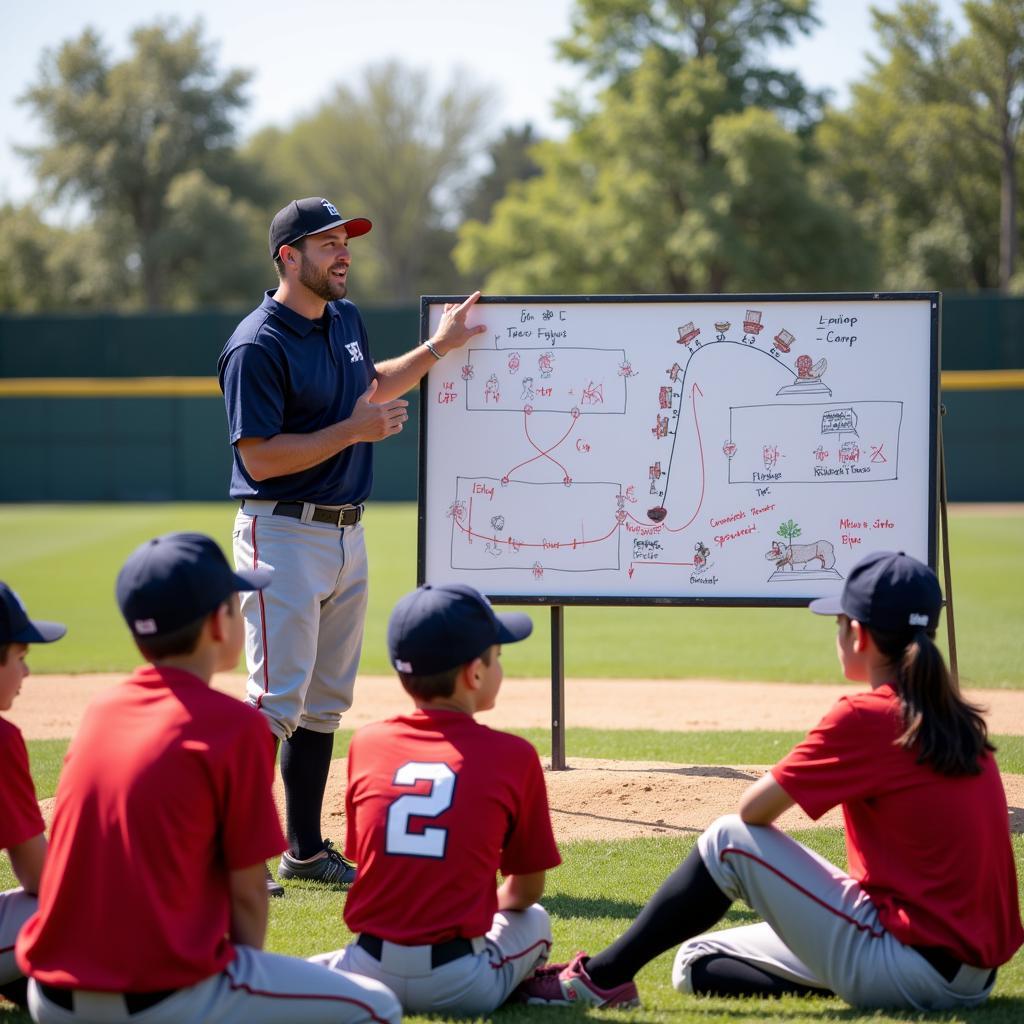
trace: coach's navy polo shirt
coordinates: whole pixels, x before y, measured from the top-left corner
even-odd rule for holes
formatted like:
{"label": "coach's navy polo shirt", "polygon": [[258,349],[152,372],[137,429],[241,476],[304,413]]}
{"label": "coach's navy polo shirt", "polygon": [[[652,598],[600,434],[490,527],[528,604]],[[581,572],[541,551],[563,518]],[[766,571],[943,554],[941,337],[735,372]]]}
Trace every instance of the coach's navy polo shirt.
{"label": "coach's navy polo shirt", "polygon": [[230,495],[268,500],[297,500],[326,505],[358,504],[368,498],[372,482],[372,444],[361,442],[350,446],[321,464],[293,474],[254,482],[245,471],[235,442],[244,437],[270,438],[281,433],[306,434],[349,418],[356,402],[377,374],[371,361],[366,330],[356,306],[346,299],[329,302],[322,320],[309,320],[273,299],[268,290],[261,305],[239,324],[218,358],[219,383],[224,394],[233,460]]}

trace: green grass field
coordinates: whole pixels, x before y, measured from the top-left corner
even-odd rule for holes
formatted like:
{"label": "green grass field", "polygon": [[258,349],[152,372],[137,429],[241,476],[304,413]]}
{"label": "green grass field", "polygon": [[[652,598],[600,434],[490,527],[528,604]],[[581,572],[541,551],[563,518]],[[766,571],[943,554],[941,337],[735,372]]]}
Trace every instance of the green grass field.
{"label": "green grass field", "polygon": [[[861,1013],[835,998],[798,999],[791,997],[776,1001],[709,999],[679,996],[668,983],[673,952],[668,951],[643,969],[637,978],[644,1006],[634,1011],[553,1010],[510,1006],[497,1011],[493,1019],[511,1024],[582,1019],[674,1024],[735,1024],[752,1021],[816,1024],[841,1021],[845,1024],[882,1024],[906,1021],[976,1022],[980,1024],[1018,1024],[1024,1017],[1024,951],[1001,969],[994,996],[985,1006],[965,1014]],[[691,849],[693,837],[605,842],[577,842],[562,846],[563,865],[549,874],[544,903],[553,917],[555,959],[567,959],[578,949],[596,952],[623,932],[657,887]],[[289,882],[284,900],[272,901],[267,949],[305,957],[344,945],[351,936],[342,923],[343,896],[309,883]],[[794,835],[833,862],[844,862],[843,836],[838,829],[819,829]],[[751,911],[738,902],[721,925],[732,926],[756,920]],[[1019,881],[1024,881],[1024,836],[1013,837]],[[28,1015],[0,1006],[0,1022],[28,1023]],[[0,890],[14,885],[5,857],[0,865]],[[411,1016],[407,1021],[444,1021],[450,1018]]]}
{"label": "green grass field", "polygon": [[[68,622],[70,633],[64,642],[34,650],[31,663],[36,672],[125,671],[138,660],[113,600],[115,574],[129,552],[148,537],[171,530],[192,529],[208,533],[229,549],[234,505],[221,504],[0,505],[0,577],[17,589],[35,616]],[[797,682],[836,681],[832,623],[800,609],[569,607],[566,611],[566,672],[570,677],[647,678],[699,677]],[[956,632],[961,678],[966,685],[1024,689],[1024,632],[1020,628],[1020,579],[1024,577],[1024,513],[996,517],[952,509],[950,526]],[[371,562],[371,595],[361,671],[371,674],[388,674],[384,638],[388,613],[397,597],[415,585],[416,511],[412,504],[373,504],[365,521]],[[527,608],[538,628],[530,642],[510,647],[504,659],[508,675],[545,676],[550,672],[548,608]]]}
{"label": "green grass field", "polygon": [[[671,763],[705,765],[771,765],[786,754],[805,734],[799,731],[738,731],[672,732],[641,730],[630,731],[569,728],[566,732],[566,749],[572,757],[623,760],[662,761]],[[32,771],[38,799],[46,799],[54,795],[69,739],[28,740]],[[997,748],[1000,768],[1005,773],[1024,774],[1024,736],[994,735],[992,739]],[[548,728],[508,730],[529,740],[542,757],[550,756],[551,733]],[[346,757],[352,731],[343,729],[335,734],[333,758]]]}

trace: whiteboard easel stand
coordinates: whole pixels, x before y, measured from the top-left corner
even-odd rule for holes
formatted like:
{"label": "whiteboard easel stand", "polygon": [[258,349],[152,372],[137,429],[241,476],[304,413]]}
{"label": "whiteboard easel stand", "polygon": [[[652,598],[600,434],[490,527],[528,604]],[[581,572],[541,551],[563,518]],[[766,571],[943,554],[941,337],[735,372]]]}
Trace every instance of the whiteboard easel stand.
{"label": "whiteboard easel stand", "polygon": [[944,585],[946,604],[946,616],[950,674],[956,687],[959,688],[959,678],[955,634],[954,610],[950,562],[947,508],[947,485],[943,439],[942,420],[946,413],[946,408],[943,403],[940,407],[940,415],[938,427],[939,474],[940,484],[940,529],[942,541],[942,554],[944,574]]}
{"label": "whiteboard easel stand", "polygon": [[565,751],[565,730],[564,726],[565,710],[564,683],[564,606],[554,604],[551,608],[551,677],[552,681],[551,698],[552,729],[551,760],[552,770],[566,770]]}

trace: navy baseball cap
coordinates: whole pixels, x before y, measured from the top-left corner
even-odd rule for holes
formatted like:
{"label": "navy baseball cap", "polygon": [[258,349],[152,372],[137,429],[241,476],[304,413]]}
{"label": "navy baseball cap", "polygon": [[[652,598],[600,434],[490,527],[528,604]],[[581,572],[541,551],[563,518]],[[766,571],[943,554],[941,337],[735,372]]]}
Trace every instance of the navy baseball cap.
{"label": "navy baseball cap", "polygon": [[67,630],[63,624],[53,622],[29,619],[26,609],[17,594],[4,583],[0,582],[0,645],[15,643],[46,643],[55,641],[64,636]]}
{"label": "navy baseball cap", "polygon": [[473,588],[462,584],[432,585],[427,584],[401,598],[390,615],[387,636],[391,664],[400,672],[412,675],[427,676],[446,671],[472,661],[493,645],[521,641],[531,634],[533,626],[531,619],[524,613],[496,614],[487,599]]}
{"label": "navy baseball cap", "polygon": [[281,245],[293,244],[305,236],[316,234],[334,227],[344,226],[349,239],[369,233],[373,225],[370,220],[362,217],[344,218],[329,200],[319,197],[310,197],[292,201],[275,215],[270,226],[269,237],[270,256],[277,259]]}
{"label": "navy baseball cap", "polygon": [[116,595],[122,613],[133,635],[139,638],[153,637],[170,633],[202,618],[212,612],[234,592],[260,590],[269,584],[273,573],[270,568],[235,572],[230,567],[220,547],[209,537],[196,533],[170,533],[150,540],[140,546],[128,557],[117,578]]}
{"label": "navy baseball cap", "polygon": [[850,572],[840,595],[816,599],[808,605],[812,612],[825,615],[842,614],[881,631],[898,632],[917,629],[930,630],[936,628],[943,603],[942,593],[936,576],[928,566],[903,552],[878,551],[868,555],[858,562]]}

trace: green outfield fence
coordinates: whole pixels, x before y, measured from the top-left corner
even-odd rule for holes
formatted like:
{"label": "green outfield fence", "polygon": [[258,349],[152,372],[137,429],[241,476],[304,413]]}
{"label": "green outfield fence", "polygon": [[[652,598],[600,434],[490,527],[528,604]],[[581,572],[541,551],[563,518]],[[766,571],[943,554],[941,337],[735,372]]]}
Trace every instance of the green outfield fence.
{"label": "green outfield fence", "polygon": [[[217,355],[244,311],[183,314],[20,316],[0,314],[0,447],[6,472],[0,474],[0,501],[214,500],[225,497],[230,466],[224,411],[215,376]],[[946,411],[944,430],[950,499],[956,501],[1024,501],[1024,299],[985,295],[945,295],[942,303],[942,398]],[[410,500],[416,498],[417,396],[413,393],[410,421],[403,433],[378,446],[374,493],[377,500]],[[363,309],[375,359],[397,355],[418,341],[419,309]]]}

